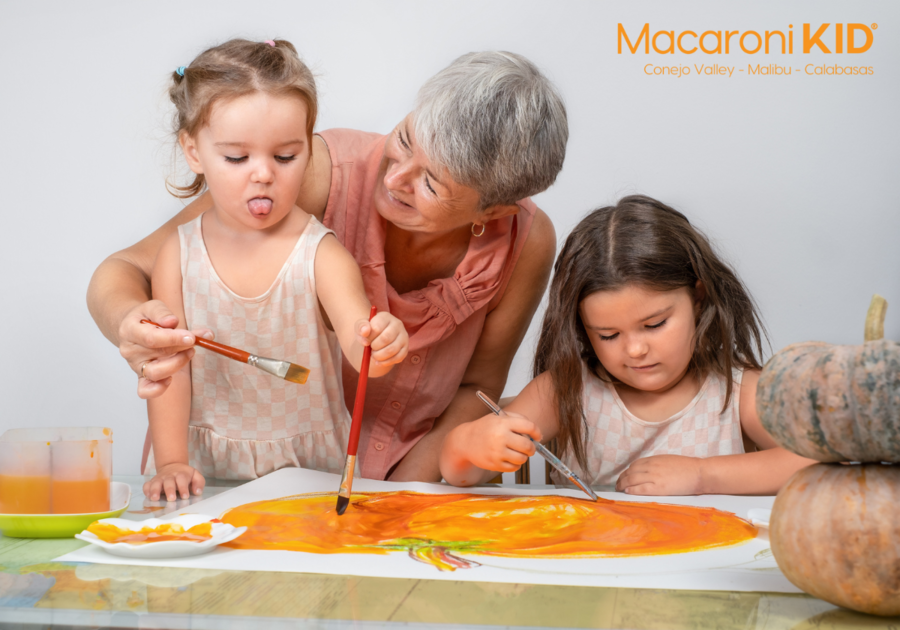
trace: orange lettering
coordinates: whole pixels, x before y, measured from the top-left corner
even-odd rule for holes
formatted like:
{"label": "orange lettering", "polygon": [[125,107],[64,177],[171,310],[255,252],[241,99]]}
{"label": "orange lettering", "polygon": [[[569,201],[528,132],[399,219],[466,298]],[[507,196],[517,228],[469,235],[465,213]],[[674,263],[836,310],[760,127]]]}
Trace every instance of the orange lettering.
{"label": "orange lettering", "polygon": [[[699,41],[701,50],[708,54],[721,54],[722,50],[721,31],[705,31],[700,37]],[[706,36],[711,34],[715,36],[716,40],[716,47],[711,50],[706,48],[704,44]]]}
{"label": "orange lettering", "polygon": [[677,39],[677,43],[678,49],[682,52],[686,54],[692,54],[696,52],[697,48],[696,46],[688,50],[684,49],[682,45],[682,39],[685,35],[689,34],[696,38],[697,34],[692,31],[684,31],[680,33]]}
{"label": "orange lettering", "polygon": [[618,54],[622,54],[622,39],[624,38],[628,47],[632,54],[636,53],[637,49],[640,45],[642,40],[646,37],[644,43],[645,53],[649,54],[650,37],[649,32],[649,23],[645,23],[645,24],[633,46],[622,24],[618,23]]}
{"label": "orange lettering", "polygon": [[786,44],[784,33],[780,31],[765,31],[765,54],[769,54],[770,50],[770,38],[775,35],[781,36],[781,54],[785,54]]}
{"label": "orange lettering", "polygon": [[810,37],[810,25],[807,23],[804,24],[803,43],[803,50],[804,54],[809,53],[813,45],[818,46],[825,54],[831,54],[831,51],[821,42],[820,38],[831,24],[829,23],[822,24],[812,37]]}
{"label": "orange lettering", "polygon": [[[851,54],[858,54],[867,51],[872,45],[874,38],[872,31],[869,27],[863,24],[847,24],[847,52]],[[866,43],[858,47],[855,46],[854,38],[854,34],[858,29],[864,32],[866,36]]]}
{"label": "orange lettering", "polygon": [[725,31],[725,54],[730,54],[730,37],[737,34],[741,31]]}
{"label": "orange lettering", "polygon": [[[752,31],[747,31],[741,35],[739,42],[742,51],[748,54],[754,54],[760,50],[762,46],[762,39],[760,35],[756,32],[751,30]],[[745,46],[744,40],[748,35],[752,35],[756,37],[757,43],[756,47],[752,50],[748,50]]]}
{"label": "orange lettering", "polygon": [[[674,31],[660,31],[653,35],[652,44],[654,51],[660,54],[675,54],[675,36]],[[667,36],[670,40],[668,48],[664,49],[660,49],[657,44],[657,39],[662,35]]]}

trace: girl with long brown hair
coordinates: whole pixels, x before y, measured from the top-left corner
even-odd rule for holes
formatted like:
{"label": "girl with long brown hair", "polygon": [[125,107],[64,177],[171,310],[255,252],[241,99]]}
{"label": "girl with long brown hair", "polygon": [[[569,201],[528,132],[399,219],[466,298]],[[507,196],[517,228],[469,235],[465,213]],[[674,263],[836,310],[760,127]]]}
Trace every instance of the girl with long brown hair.
{"label": "girl with long brown hair", "polygon": [[[456,485],[470,485],[518,468],[535,452],[531,439],[554,443],[558,454],[583,480],[592,485],[611,485],[630,494],[773,494],[798,469],[812,462],[779,448],[762,427],[754,407],[764,331],[753,300],[732,269],[719,258],[708,241],[680,212],[650,197],[635,195],[589,213],[570,234],[557,260],[534,366],[535,378],[499,417],[490,415],[456,428],[445,440],[441,456],[443,478]],[[554,474],[556,483],[567,482]]]}

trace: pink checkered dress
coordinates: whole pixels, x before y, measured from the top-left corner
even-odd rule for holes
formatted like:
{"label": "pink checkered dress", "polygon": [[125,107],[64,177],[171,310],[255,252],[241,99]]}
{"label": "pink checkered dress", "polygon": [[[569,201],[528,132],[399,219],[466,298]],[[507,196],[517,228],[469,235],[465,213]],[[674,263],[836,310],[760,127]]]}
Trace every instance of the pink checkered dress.
{"label": "pink checkered dress", "polygon": [[[612,485],[634,460],[647,456],[667,454],[701,457],[744,453],[739,416],[741,370],[734,370],[732,395],[726,410],[722,412],[727,383],[723,377],[713,374],[709,375],[692,401],[681,411],[661,422],[648,422],[635,417],[625,406],[613,386],[590,373],[585,366],[583,370],[584,388],[582,401],[587,424],[586,453],[590,471],[582,470],[571,451],[561,458],[582,480],[591,485]],[[550,474],[555,484],[569,484],[567,480],[554,470]]]}
{"label": "pink checkered dress", "polygon": [[[261,296],[246,299],[233,293],[215,273],[202,237],[200,217],[179,228],[185,315],[189,329],[207,327],[215,332],[217,341],[262,356],[288,360],[312,370],[305,386],[288,382],[251,367],[199,348],[191,362],[192,394],[188,441],[190,464],[207,477],[226,479],[253,479],[284,467],[300,467],[332,472],[342,471],[351,421],[345,407],[340,374],[341,352],[335,334],[327,329],[321,318],[315,287],[314,262],[317,246],[326,234],[333,233],[312,217],[272,286]],[[153,475],[152,453],[145,472]]]}

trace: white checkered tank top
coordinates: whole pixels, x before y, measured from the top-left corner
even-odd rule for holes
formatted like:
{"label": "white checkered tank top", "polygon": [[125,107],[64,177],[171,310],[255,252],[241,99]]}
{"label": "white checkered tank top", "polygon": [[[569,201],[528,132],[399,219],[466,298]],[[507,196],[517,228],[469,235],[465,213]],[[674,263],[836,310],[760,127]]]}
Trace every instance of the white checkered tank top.
{"label": "white checkered tank top", "polygon": [[[743,370],[733,370],[733,384],[731,400],[723,413],[727,382],[723,377],[711,373],[705,380],[696,396],[683,410],[660,422],[647,422],[636,417],[626,408],[612,384],[601,380],[584,366],[582,370],[584,386],[582,401],[587,427],[585,445],[589,471],[582,470],[572,452],[567,453],[561,458],[582,480],[591,485],[614,485],[621,474],[637,459],[654,455],[670,454],[704,458],[719,455],[739,454],[744,452],[739,416],[740,390]],[[551,474],[554,483],[572,485],[554,469]]]}
{"label": "white checkered tank top", "polygon": [[206,327],[214,331],[216,341],[262,356],[286,360],[309,368],[311,373],[305,386],[289,382],[198,347],[191,363],[192,393],[189,432],[190,465],[207,477],[230,479],[253,479],[284,467],[300,467],[333,472],[341,472],[351,422],[345,407],[340,374],[341,352],[335,334],[327,329],[321,317],[315,286],[314,261],[317,248],[324,235],[333,233],[312,217],[271,287],[263,295],[249,299],[236,295],[221,281],[211,263],[201,232],[201,217],[179,228],[185,315],[189,329]]}

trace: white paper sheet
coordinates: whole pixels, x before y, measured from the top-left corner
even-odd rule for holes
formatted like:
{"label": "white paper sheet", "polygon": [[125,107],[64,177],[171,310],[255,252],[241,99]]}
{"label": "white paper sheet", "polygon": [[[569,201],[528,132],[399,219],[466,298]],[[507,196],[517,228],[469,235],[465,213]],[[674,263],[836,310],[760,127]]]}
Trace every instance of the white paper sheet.
{"label": "white paper sheet", "polygon": [[[622,558],[539,559],[460,554],[478,562],[481,566],[453,571],[439,571],[436,567],[416,561],[403,551],[383,555],[363,554],[319,554],[289,551],[242,550],[219,548],[209,554],[182,559],[140,560],[113,556],[92,545],[60,557],[58,561],[109,564],[159,566],[196,569],[277,571],[442,580],[691,590],[799,592],[778,569],[766,539],[758,538],[746,543],[730,547],[677,554]],[[336,492],[340,476],[290,467],[193,505],[178,513],[200,513],[218,516],[227,510],[248,503],[313,492]],[[441,484],[396,483],[356,479],[353,488],[354,492],[380,492],[404,490],[435,494],[469,492],[479,494],[518,495],[542,495],[553,494],[582,497],[581,491],[560,489],[534,490],[505,487],[460,489]],[[619,501],[642,501],[715,508],[746,518],[749,510],[755,508],[770,509],[775,497],[747,497],[712,495],[696,497],[635,497],[618,493],[600,493],[603,498]]]}

